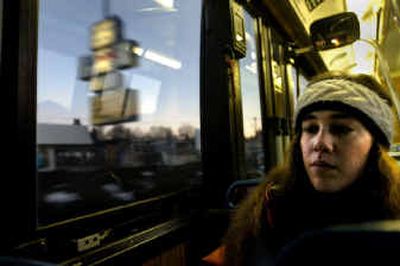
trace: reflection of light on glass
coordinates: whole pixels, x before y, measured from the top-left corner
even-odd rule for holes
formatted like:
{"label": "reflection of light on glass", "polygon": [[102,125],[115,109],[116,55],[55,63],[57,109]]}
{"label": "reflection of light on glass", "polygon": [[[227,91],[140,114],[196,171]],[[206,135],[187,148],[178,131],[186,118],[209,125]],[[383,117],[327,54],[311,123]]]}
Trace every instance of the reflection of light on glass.
{"label": "reflection of light on glass", "polygon": [[[343,62],[347,63],[344,61],[348,60],[348,54],[345,50],[344,52],[339,53],[334,56],[333,57],[329,62],[328,64],[331,68],[335,68],[335,64],[336,66],[337,67],[343,67]],[[353,50],[351,50],[352,54],[354,54]]]}
{"label": "reflection of light on glass", "polygon": [[253,50],[254,49],[255,49],[254,39],[250,33],[246,30],[245,33],[246,40],[250,45],[251,47],[249,48]]}
{"label": "reflection of light on glass", "polygon": [[174,8],[174,0],[153,0],[160,5],[165,8],[170,8],[170,9]]}
{"label": "reflection of light on glass", "polygon": [[250,35],[246,30],[245,34],[247,43],[248,43],[249,51],[251,51],[250,56],[250,57],[252,60],[256,60],[256,54],[255,52],[256,48],[254,39],[252,35]]}
{"label": "reflection of light on glass", "polygon": [[282,80],[280,66],[276,63],[278,62],[272,61],[272,71],[274,83],[274,90],[279,93],[283,93],[282,86]]}
{"label": "reflection of light on glass", "polygon": [[340,45],[339,44],[339,40],[336,38],[335,38],[331,40],[331,43],[335,45],[336,46]]}
{"label": "reflection of light on glass", "polygon": [[370,0],[362,4],[358,1],[352,0],[347,0],[348,11],[355,12],[360,22],[360,37],[364,39],[376,39],[377,25],[377,13],[380,9],[382,5],[382,0]]}
{"label": "reflection of light on glass", "polygon": [[250,65],[246,65],[245,68],[246,69],[252,73],[253,74],[257,74],[257,67],[256,62],[252,62]]}
{"label": "reflection of light on glass", "polygon": [[243,41],[243,37],[239,34],[236,34],[236,40],[239,42]]}
{"label": "reflection of light on glass", "polygon": [[362,42],[356,42],[352,45],[354,46],[354,51],[356,66],[350,71],[357,73],[365,73],[370,74],[374,72],[374,68],[375,52],[374,48],[366,43]]}
{"label": "reflection of light on glass", "polygon": [[141,47],[134,46],[133,48],[132,46],[132,52],[137,55],[140,56],[142,56],[144,51]]}
{"label": "reflection of light on glass", "polygon": [[144,54],[144,57],[147,59],[158,63],[174,69],[179,69],[182,67],[182,63],[179,61],[174,59],[158,53],[151,50],[147,50]]}
{"label": "reflection of light on glass", "polygon": [[339,48],[329,50],[321,51],[320,50],[320,54],[329,70],[332,71],[336,70],[343,71],[352,67],[355,63],[355,54],[353,45],[346,45],[348,46],[343,46]]}
{"label": "reflection of light on glass", "polygon": [[358,17],[364,20],[368,19],[368,17],[374,13],[378,12],[381,7],[382,7],[383,1],[381,0],[373,0],[365,1],[365,3],[361,4],[360,5],[360,1],[356,0],[347,0],[347,6],[348,10],[353,12],[357,14]]}
{"label": "reflection of light on glass", "polygon": [[276,82],[274,87],[274,91],[279,93],[283,93],[282,84],[282,78],[280,77],[276,79]]}
{"label": "reflection of light on glass", "polygon": [[81,199],[81,198],[78,193],[73,192],[63,191],[54,191],[56,192],[52,192],[44,196],[44,201],[48,203],[68,203],[77,201]]}

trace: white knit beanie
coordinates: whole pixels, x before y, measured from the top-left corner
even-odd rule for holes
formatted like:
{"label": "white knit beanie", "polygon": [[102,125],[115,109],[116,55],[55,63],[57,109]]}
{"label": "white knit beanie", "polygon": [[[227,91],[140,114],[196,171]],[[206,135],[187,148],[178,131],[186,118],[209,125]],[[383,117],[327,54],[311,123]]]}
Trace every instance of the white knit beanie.
{"label": "white knit beanie", "polygon": [[294,114],[295,127],[302,121],[297,121],[299,118],[299,114],[306,108],[318,103],[341,103],[350,107],[356,109],[366,115],[384,135],[388,144],[390,144],[392,140],[394,127],[393,126],[393,113],[388,103],[376,93],[365,86],[350,80],[333,78],[319,81],[308,86],[298,100]]}

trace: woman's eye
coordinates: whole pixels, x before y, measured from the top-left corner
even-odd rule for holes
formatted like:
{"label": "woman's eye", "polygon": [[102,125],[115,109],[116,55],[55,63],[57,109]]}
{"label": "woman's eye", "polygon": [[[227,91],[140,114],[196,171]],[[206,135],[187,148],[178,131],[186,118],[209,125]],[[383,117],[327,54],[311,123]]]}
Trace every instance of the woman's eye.
{"label": "woman's eye", "polygon": [[316,125],[306,125],[308,126],[304,126],[302,130],[304,130],[302,131],[310,134],[314,134],[318,133],[319,129],[320,128]]}
{"label": "woman's eye", "polygon": [[330,127],[330,132],[335,135],[344,135],[350,133],[353,129],[347,126],[343,125],[333,125],[331,126]]}

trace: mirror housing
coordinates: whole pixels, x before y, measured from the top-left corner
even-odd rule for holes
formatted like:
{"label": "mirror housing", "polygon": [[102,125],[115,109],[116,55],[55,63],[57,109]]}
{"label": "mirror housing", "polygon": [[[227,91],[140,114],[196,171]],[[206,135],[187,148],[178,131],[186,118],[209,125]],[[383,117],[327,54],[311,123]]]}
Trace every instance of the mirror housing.
{"label": "mirror housing", "polygon": [[337,14],[314,21],[311,25],[310,30],[311,40],[313,44],[315,50],[320,51],[335,48],[341,47],[346,45],[351,44],[360,38],[360,27],[358,19],[355,13],[351,12],[345,12]]}

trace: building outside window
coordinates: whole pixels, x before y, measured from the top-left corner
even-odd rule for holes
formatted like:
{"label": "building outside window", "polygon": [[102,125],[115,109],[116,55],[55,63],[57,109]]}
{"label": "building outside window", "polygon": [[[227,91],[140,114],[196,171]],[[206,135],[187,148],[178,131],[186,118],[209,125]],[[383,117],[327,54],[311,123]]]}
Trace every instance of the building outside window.
{"label": "building outside window", "polygon": [[45,225],[108,209],[191,188],[202,182],[200,139],[199,86],[200,26],[201,1],[189,0],[162,1],[134,0],[103,1],[99,0],[86,1],[74,0],[40,0],[39,5],[39,30],[37,74],[37,135],[38,225]]}

